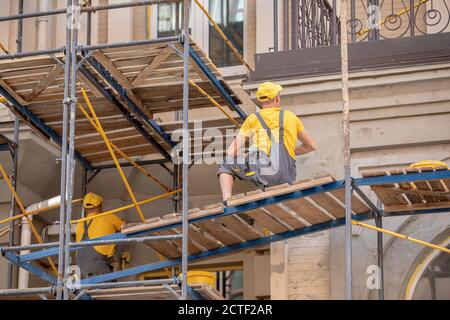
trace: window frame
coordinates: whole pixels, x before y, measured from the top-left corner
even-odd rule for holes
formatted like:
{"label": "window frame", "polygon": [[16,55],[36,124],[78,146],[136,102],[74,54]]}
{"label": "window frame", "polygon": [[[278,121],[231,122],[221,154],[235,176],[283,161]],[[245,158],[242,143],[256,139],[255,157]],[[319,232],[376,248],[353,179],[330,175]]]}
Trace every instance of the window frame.
{"label": "window frame", "polygon": [[[209,56],[209,28],[210,24],[208,19],[202,11],[197,6],[193,0],[191,6],[191,15],[190,19],[191,25],[191,36],[198,46]],[[222,67],[218,68],[221,73],[224,77],[241,76],[246,74],[248,69],[243,65],[236,65],[234,66]],[[158,5],[152,5],[152,11],[150,31],[151,38],[157,38],[158,29],[157,31],[158,24]],[[247,22],[245,18],[247,15],[247,1],[244,1],[244,27],[243,34],[244,38],[243,41],[244,45],[243,52],[244,60],[247,54]],[[209,0],[198,0],[205,8],[209,8]]]}

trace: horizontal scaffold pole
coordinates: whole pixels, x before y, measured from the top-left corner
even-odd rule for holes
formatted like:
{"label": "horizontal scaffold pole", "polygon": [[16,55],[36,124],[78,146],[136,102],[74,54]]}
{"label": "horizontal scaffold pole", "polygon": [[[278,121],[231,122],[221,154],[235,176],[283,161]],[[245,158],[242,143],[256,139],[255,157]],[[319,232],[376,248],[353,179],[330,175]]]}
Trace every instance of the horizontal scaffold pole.
{"label": "horizontal scaffold pole", "polygon": [[[85,51],[114,48],[122,47],[137,46],[143,45],[160,43],[175,42],[180,41],[180,37],[176,36],[167,37],[159,38],[144,40],[139,40],[122,42],[110,43],[106,44],[86,45],[85,46],[81,45],[77,47],[77,50],[82,52]],[[47,55],[49,56],[54,54],[61,53],[65,51],[65,47],[61,47],[53,49],[48,49],[33,51],[16,53],[12,53],[5,55],[0,55],[0,60],[7,60],[16,59],[35,56],[42,56]]]}
{"label": "horizontal scaffold pole", "polygon": [[[153,5],[158,4],[179,2],[181,0],[137,0],[137,1],[106,5],[89,6],[80,8],[81,13],[94,13],[98,11],[110,10],[141,6]],[[27,13],[20,14],[0,17],[0,22],[7,21],[18,20],[37,17],[45,16],[49,16],[63,14],[67,13],[67,8],[60,8],[62,9],[57,9],[46,11]]]}
{"label": "horizontal scaffold pole", "polygon": [[[141,243],[153,241],[170,240],[181,238],[182,234],[174,234],[172,235],[165,235],[142,237],[138,237],[122,239],[96,240],[88,240],[80,242],[73,242],[69,243],[69,247],[76,249],[84,247],[103,245],[118,244],[137,243]],[[59,242],[50,242],[52,243],[34,244],[22,246],[0,247],[0,252],[10,252],[26,250],[37,250],[50,248],[59,246]]]}

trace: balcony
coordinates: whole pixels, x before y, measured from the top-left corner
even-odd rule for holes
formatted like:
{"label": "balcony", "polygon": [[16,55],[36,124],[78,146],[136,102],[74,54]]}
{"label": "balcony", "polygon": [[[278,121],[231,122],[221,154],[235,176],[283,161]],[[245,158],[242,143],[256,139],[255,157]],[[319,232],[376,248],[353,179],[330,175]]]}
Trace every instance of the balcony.
{"label": "balcony", "polygon": [[[349,60],[350,71],[397,67],[450,61],[450,0],[349,0],[348,24],[349,40]],[[285,1],[282,9],[284,17],[290,17],[290,22],[284,19],[283,34],[283,51],[259,54],[255,58],[255,71],[250,74],[249,82],[256,82],[266,80],[285,79],[338,73],[340,69],[340,52],[339,47],[340,39],[339,0],[292,0]]]}

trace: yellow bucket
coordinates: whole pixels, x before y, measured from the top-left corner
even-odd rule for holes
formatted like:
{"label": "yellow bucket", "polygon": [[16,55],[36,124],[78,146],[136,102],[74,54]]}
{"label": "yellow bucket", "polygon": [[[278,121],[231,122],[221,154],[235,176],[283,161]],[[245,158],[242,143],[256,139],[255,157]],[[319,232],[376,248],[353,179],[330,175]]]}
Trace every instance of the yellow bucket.
{"label": "yellow bucket", "polygon": [[425,160],[417,162],[411,164],[409,168],[420,169],[428,167],[434,168],[441,167],[445,167],[448,169],[449,167],[447,163],[441,161],[433,160]]}
{"label": "yellow bucket", "polygon": [[187,276],[187,282],[189,285],[195,283],[205,283],[211,286],[215,287],[216,285],[216,274],[212,272],[202,271],[188,271]]}

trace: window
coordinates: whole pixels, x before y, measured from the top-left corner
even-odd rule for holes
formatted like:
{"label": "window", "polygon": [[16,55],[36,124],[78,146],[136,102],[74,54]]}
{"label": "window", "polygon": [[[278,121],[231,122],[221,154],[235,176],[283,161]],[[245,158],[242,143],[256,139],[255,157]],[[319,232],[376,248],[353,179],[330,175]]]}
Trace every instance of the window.
{"label": "window", "polygon": [[[191,1],[190,20],[190,27],[191,35],[196,43],[204,52],[208,53],[211,59],[222,71],[226,75],[230,75],[239,74],[245,70],[229,48],[194,1]],[[244,48],[244,16],[245,0],[198,0],[208,11],[214,20],[241,54],[243,54]],[[156,8],[151,19],[152,23],[152,37],[165,37],[177,35],[182,27],[183,6],[182,3],[166,3],[153,6]]]}
{"label": "window", "polygon": [[[244,0],[209,0],[209,13],[219,26],[231,42],[241,54],[243,54],[244,38]],[[240,63],[226,44],[211,24],[209,26],[209,56],[214,63],[219,67],[225,67],[239,65]]]}
{"label": "window", "polygon": [[[180,27],[181,7],[178,3],[166,3],[164,4],[159,4],[157,12],[157,38],[163,37],[167,37],[176,35],[177,31],[177,22]],[[177,6],[180,14],[177,16],[176,11],[177,13]]]}

